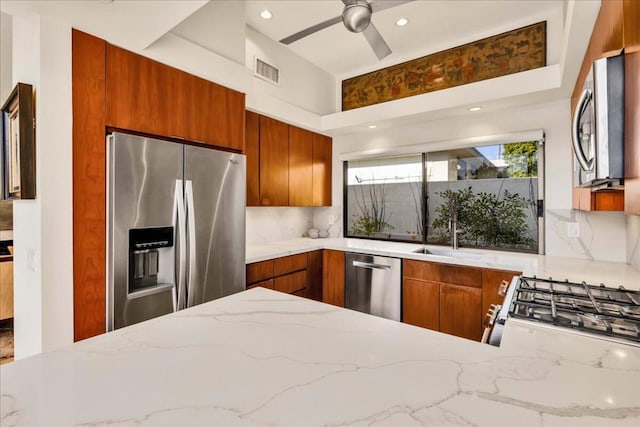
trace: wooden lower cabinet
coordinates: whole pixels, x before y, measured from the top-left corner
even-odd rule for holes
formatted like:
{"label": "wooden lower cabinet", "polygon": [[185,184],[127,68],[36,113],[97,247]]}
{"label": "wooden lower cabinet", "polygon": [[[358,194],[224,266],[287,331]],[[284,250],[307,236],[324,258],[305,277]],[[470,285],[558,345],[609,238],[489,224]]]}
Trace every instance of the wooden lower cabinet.
{"label": "wooden lower cabinet", "polygon": [[481,312],[482,300],[482,290],[478,288],[446,284],[440,284],[439,294],[440,314],[440,331],[449,334],[473,340],[479,341],[482,335],[482,320]]}
{"label": "wooden lower cabinet", "polygon": [[299,271],[274,278],[274,290],[286,293],[294,293],[306,289],[307,285],[307,269]]}
{"label": "wooden lower cabinet", "polygon": [[403,283],[403,322],[406,323],[438,331],[440,330],[440,301],[439,297],[440,287],[440,283],[410,279],[406,278]]}
{"label": "wooden lower cabinet", "polygon": [[480,341],[482,334],[484,317],[491,304],[501,304],[504,297],[498,294],[499,286],[503,280],[511,281],[512,277],[521,273],[515,271],[497,270],[412,260],[403,260],[403,322],[457,336]]}
{"label": "wooden lower cabinet", "polygon": [[273,290],[274,288],[274,281],[273,279],[269,279],[263,281],[251,284],[246,286],[246,289],[251,289],[257,287],[261,287]]}
{"label": "wooden lower cabinet", "polygon": [[323,301],[323,250],[318,250],[307,253],[307,277],[308,281],[307,290],[307,297],[317,301]]}
{"label": "wooden lower cabinet", "polygon": [[322,270],[323,284],[323,302],[341,307],[344,307],[345,301],[345,253],[341,251],[331,250],[323,250],[323,266]]}

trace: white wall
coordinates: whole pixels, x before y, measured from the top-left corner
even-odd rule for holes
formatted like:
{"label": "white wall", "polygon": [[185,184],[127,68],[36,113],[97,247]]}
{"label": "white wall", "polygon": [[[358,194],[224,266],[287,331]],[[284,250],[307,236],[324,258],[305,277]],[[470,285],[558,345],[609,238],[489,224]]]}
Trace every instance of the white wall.
{"label": "white wall", "polygon": [[12,48],[12,23],[11,16],[4,13],[0,13],[0,103],[2,103],[6,100],[12,89]]}
{"label": "white wall", "polygon": [[[570,135],[570,103],[568,99],[544,104],[534,105],[484,113],[470,113],[464,116],[426,122],[422,124],[335,137],[333,155],[333,205],[342,206],[342,165],[339,159],[340,154],[372,150],[389,150],[399,146],[436,143],[490,135],[495,135],[539,129],[543,129],[545,133],[545,192],[546,224],[545,230],[546,254],[599,260],[627,262],[625,247],[619,243],[625,240],[625,219],[623,213],[578,213],[571,210],[572,200],[571,189],[572,183]],[[582,237],[577,239],[566,237],[566,224],[569,220],[581,223]],[[328,213],[319,218],[317,214],[314,220],[318,223],[326,221]]]}
{"label": "white wall", "polygon": [[336,81],[332,75],[305,60],[279,44],[274,42],[252,28],[247,26],[246,31],[246,66],[253,71],[253,62],[255,56],[276,67],[280,70],[280,84],[277,86],[256,77],[254,79],[254,93],[263,93],[319,115],[335,112],[335,93]]}
{"label": "white wall", "polygon": [[34,86],[36,105],[36,200],[14,201],[14,299],[15,355],[17,359],[73,342],[72,202],[72,134],[71,83],[71,27],[35,17],[13,17],[13,81],[28,83]]}

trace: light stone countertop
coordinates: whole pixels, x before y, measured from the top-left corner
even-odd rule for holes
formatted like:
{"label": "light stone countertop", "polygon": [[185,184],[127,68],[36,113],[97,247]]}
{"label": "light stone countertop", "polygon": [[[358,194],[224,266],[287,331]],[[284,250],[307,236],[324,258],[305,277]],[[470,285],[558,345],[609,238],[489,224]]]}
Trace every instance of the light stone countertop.
{"label": "light stone countertop", "polygon": [[[471,254],[473,258],[460,257],[456,258],[418,254],[412,252],[424,245],[417,244],[346,238],[333,238],[321,239],[300,238],[291,240],[261,245],[251,245],[247,247],[246,262],[250,263],[320,249],[331,249],[418,260],[497,269],[520,271],[525,275],[545,278],[552,277],[558,280],[583,281],[596,285],[602,283],[608,286],[623,286],[629,289],[640,290],[640,272],[629,265],[624,263],[606,262],[554,256],[495,251],[485,251],[463,248],[459,252]],[[426,246],[435,249],[446,250],[451,248],[440,246]]]}
{"label": "light stone countertop", "polygon": [[491,346],[261,288],[257,288],[86,340],[63,349],[20,360],[0,367],[0,421],[3,426],[26,425],[173,425],[177,426],[286,425],[377,425],[606,426],[638,426],[640,422],[640,349],[523,324],[508,324],[501,348]]}

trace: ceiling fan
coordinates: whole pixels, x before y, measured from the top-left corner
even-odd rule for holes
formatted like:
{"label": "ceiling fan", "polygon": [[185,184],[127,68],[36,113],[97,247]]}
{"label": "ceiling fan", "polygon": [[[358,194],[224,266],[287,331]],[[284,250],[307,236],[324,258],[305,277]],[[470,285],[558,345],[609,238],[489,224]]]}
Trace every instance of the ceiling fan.
{"label": "ceiling fan", "polygon": [[288,45],[316,32],[340,22],[342,22],[349,31],[356,33],[362,32],[362,33],[378,58],[382,59],[392,52],[385,40],[371,21],[372,14],[386,9],[410,2],[415,0],[374,0],[370,2],[366,0],[341,0],[345,5],[341,16],[336,17],[319,23],[280,40],[281,43]]}

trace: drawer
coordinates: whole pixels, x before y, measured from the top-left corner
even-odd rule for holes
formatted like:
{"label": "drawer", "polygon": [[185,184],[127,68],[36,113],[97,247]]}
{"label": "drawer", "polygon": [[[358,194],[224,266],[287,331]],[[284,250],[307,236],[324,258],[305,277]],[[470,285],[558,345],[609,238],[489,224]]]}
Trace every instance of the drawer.
{"label": "drawer", "polygon": [[307,268],[307,253],[303,253],[301,254],[278,258],[274,260],[274,271],[273,273],[274,277],[297,271],[302,270]]}
{"label": "drawer", "polygon": [[246,266],[246,280],[247,284],[251,284],[273,278],[274,266],[274,260],[268,260],[264,261],[250,264]]}
{"label": "drawer", "polygon": [[414,279],[431,281],[478,288],[482,287],[482,268],[468,267],[422,261],[408,260],[404,260],[404,277]]}
{"label": "drawer", "polygon": [[307,270],[297,272],[281,276],[274,279],[274,288],[275,290],[287,293],[294,293],[303,289],[307,287]]}
{"label": "drawer", "polygon": [[246,290],[257,287],[261,287],[274,290],[274,281],[273,279],[269,279],[260,282],[254,283],[250,285],[247,285]]}
{"label": "drawer", "polygon": [[293,293],[293,295],[307,298],[308,296],[308,288],[304,288],[300,290]]}

